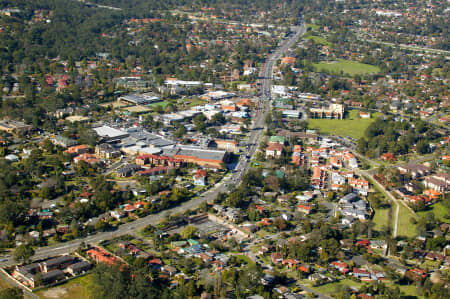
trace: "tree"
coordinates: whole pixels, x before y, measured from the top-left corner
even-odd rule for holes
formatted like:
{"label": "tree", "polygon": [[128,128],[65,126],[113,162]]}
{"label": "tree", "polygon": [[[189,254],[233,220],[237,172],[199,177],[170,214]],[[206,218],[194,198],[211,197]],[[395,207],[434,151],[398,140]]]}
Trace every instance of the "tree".
{"label": "tree", "polygon": [[215,113],[211,119],[212,123],[214,123],[216,125],[221,125],[226,123],[226,120],[222,113],[216,113],[216,115]]}
{"label": "tree", "polygon": [[277,218],[275,218],[274,223],[275,226],[281,231],[287,228],[288,224],[287,223],[283,218],[279,217]]}
{"label": "tree", "polygon": [[187,132],[186,128],[182,125],[181,124],[175,132],[174,131],[174,136],[177,138],[182,138]]}
{"label": "tree", "polygon": [[198,229],[194,226],[191,225],[187,226],[181,230],[180,235],[185,239],[189,239],[193,237],[197,231]]}
{"label": "tree", "polygon": [[12,288],[0,289],[0,299],[20,299],[24,298],[23,292],[20,288],[16,287]]}
{"label": "tree", "polygon": [[429,151],[429,147],[428,142],[427,142],[424,140],[419,140],[416,145],[416,149],[417,153],[422,154],[427,154]]}
{"label": "tree", "polygon": [[34,255],[35,252],[33,248],[30,244],[23,244],[19,246],[18,246],[15,251],[14,254],[14,259],[19,262],[28,262],[30,258]]}
{"label": "tree", "polygon": [[97,298],[129,298],[128,293],[128,289],[130,285],[130,279],[128,271],[126,271],[126,268],[122,267],[118,264],[111,266],[99,263],[93,272],[93,276],[94,286],[93,290]]}
{"label": "tree", "polygon": [[193,119],[193,123],[197,131],[203,131],[205,130],[207,125],[206,124],[206,118],[203,114],[199,114]]}

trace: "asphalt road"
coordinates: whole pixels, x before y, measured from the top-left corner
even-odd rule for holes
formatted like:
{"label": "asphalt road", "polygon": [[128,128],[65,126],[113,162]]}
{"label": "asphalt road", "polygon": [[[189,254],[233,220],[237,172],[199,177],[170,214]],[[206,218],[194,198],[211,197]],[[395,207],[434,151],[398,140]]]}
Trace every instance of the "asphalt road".
{"label": "asphalt road", "polygon": [[[194,209],[204,202],[209,202],[214,200],[219,192],[228,192],[228,185],[237,185],[249,167],[250,160],[242,155],[235,171],[200,196],[171,209],[152,214],[132,222],[120,225],[117,230],[109,232],[103,232],[67,242],[54,245],[37,248],[32,259],[36,260],[45,258],[74,251],[79,247],[81,243],[90,244],[94,244],[104,240],[132,233],[137,230],[141,229],[150,224],[154,225],[160,222],[166,215],[171,214],[181,213],[189,209]],[[297,27],[293,27],[296,33],[283,43],[267,60],[263,67],[261,74],[266,79],[261,79],[261,93],[260,106],[261,108],[256,115],[254,121],[253,128],[257,128],[250,131],[249,144],[253,144],[249,147],[248,154],[252,158],[258,147],[262,137],[265,117],[270,108],[270,103],[268,100],[270,96],[272,71],[274,63],[297,41],[299,37],[305,33],[306,29],[304,25]],[[12,257],[5,257],[0,264],[2,267],[16,264]]]}

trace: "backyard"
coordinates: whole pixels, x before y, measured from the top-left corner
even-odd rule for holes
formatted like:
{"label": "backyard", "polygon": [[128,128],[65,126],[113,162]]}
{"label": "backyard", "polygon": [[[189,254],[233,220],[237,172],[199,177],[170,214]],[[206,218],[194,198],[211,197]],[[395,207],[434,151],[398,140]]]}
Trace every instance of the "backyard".
{"label": "backyard", "polygon": [[373,118],[365,119],[357,118],[358,110],[351,110],[347,119],[342,120],[336,119],[308,119],[308,127],[311,129],[316,129],[320,131],[320,133],[325,134],[344,136],[348,136],[357,139],[363,137],[365,131],[368,126],[373,123],[378,115],[376,112],[372,117]]}

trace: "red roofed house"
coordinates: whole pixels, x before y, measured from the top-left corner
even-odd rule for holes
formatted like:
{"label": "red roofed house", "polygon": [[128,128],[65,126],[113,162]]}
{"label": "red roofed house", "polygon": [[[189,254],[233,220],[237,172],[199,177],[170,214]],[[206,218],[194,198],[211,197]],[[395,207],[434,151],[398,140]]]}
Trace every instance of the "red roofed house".
{"label": "red roofed house", "polygon": [[290,269],[295,267],[295,266],[299,264],[299,261],[292,259],[286,259],[282,261],[283,266],[288,266],[289,269],[290,267]]}
{"label": "red roofed house", "polygon": [[311,205],[309,205],[299,204],[297,207],[299,211],[304,213],[306,214],[310,214],[312,210],[313,209]]}
{"label": "red roofed house", "polygon": [[88,250],[87,253],[91,259],[92,258],[95,262],[100,263],[105,263],[111,265],[115,264],[117,261],[117,259],[113,256],[104,250],[98,247],[95,247],[95,248]]}
{"label": "red roofed house", "polygon": [[143,170],[137,172],[138,175],[143,176],[152,176],[156,175],[167,174],[171,168],[170,168],[166,166],[159,166],[155,167]]}
{"label": "red roofed house", "polygon": [[406,274],[406,276],[412,279],[413,280],[422,280],[426,278],[427,276],[426,272],[423,270],[417,268],[413,268],[415,269],[408,270]]}
{"label": "red roofed house", "polygon": [[257,205],[255,205],[255,209],[261,214],[263,214],[266,210],[263,206]]}
{"label": "red roofed house", "polygon": [[349,272],[348,265],[345,263],[343,263],[335,261],[331,263],[330,262],[330,266],[334,267],[336,269],[341,272],[341,273],[346,274]]}
{"label": "red roofed house", "polygon": [[283,145],[276,143],[271,143],[267,146],[266,151],[266,157],[277,157],[277,158],[281,156],[283,151]]}
{"label": "red roofed house", "polygon": [[368,247],[367,248],[370,246],[370,242],[367,240],[361,240],[356,242],[356,246]]}
{"label": "red roofed house", "polygon": [[85,153],[75,157],[74,160],[75,163],[80,163],[78,162],[83,161],[90,165],[96,164],[100,163],[100,161],[95,155],[87,153]]}
{"label": "red roofed house", "polygon": [[283,261],[281,253],[279,253],[275,252],[271,254],[271,259],[274,264],[277,264],[282,262]]}
{"label": "red roofed house", "polygon": [[292,66],[294,65],[296,60],[295,57],[283,57],[281,60],[281,65],[285,66],[287,65]]}
{"label": "red roofed house", "polygon": [[194,180],[194,185],[199,186],[206,186],[206,178],[207,174],[206,170],[200,169],[199,168],[193,178]]}
{"label": "red roofed house", "polygon": [[424,195],[428,196],[429,200],[431,200],[438,199],[441,195],[441,193],[440,192],[433,189],[429,189],[424,191]]}
{"label": "red roofed house", "polygon": [[87,145],[75,145],[77,146],[72,146],[65,150],[65,153],[72,154],[70,155],[74,156],[82,154],[87,153],[91,150],[90,149]]}
{"label": "red roofed house", "polygon": [[391,153],[385,153],[381,155],[381,159],[385,161],[389,161],[394,162],[397,160],[395,156]]}

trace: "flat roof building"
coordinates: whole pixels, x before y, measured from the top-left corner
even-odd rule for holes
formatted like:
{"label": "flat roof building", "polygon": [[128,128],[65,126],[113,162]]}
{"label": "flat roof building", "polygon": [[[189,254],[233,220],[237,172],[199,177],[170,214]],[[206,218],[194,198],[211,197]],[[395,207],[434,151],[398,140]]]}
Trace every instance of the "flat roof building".
{"label": "flat roof building", "polygon": [[228,153],[223,150],[210,150],[204,149],[197,147],[181,147],[176,149],[165,150],[164,153],[165,155],[172,156],[177,159],[181,159],[189,163],[194,163],[200,166],[208,167],[213,168],[223,168],[223,164],[227,162],[228,158]]}
{"label": "flat roof building", "polygon": [[8,133],[15,134],[17,134],[29,131],[32,129],[32,126],[19,121],[11,120],[0,120],[0,131],[4,131]]}
{"label": "flat roof building", "polygon": [[129,94],[131,95],[127,95],[119,97],[119,101],[121,101],[136,105],[145,105],[161,101],[161,100],[158,96],[146,94],[140,94],[142,95],[134,94]]}
{"label": "flat roof building", "polygon": [[100,137],[106,140],[119,140],[125,138],[129,136],[129,133],[123,131],[118,129],[113,128],[109,126],[103,126],[99,127],[93,129],[97,134]]}

